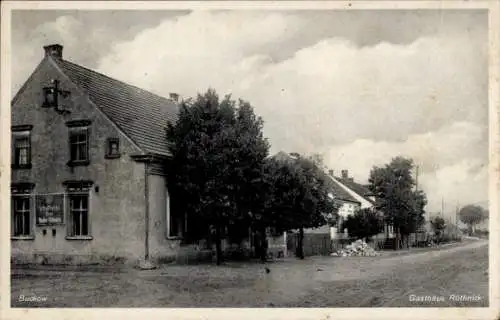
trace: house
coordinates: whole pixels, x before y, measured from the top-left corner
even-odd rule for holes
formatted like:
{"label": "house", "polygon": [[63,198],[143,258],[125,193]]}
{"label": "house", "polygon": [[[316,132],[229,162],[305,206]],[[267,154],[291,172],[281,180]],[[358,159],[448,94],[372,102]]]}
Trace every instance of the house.
{"label": "house", "polygon": [[[371,191],[369,190],[368,186],[355,182],[353,178],[349,176],[349,171],[345,169],[341,171],[341,177],[335,176],[333,170],[329,170],[329,178],[350,196],[358,202],[360,206],[355,208],[354,212],[348,207],[341,207],[341,210],[339,210],[339,214],[345,219],[349,215],[354,214],[355,211],[359,209],[375,209],[375,197]],[[392,226],[385,224],[384,229],[384,234],[386,238],[390,238],[394,237],[394,231]]]}
{"label": "house", "polygon": [[183,233],[186,229],[185,217],[170,212],[170,200],[163,163],[169,156],[164,129],[169,121],[175,121],[178,109],[174,94],[171,99],[164,98],[65,60],[62,45],[55,44],[44,47],[44,57],[13,99],[11,105],[12,142],[11,197],[12,218],[11,233],[12,261],[17,262],[48,262],[81,263],[105,261],[116,259],[127,261],[154,260],[173,257],[177,254]]}
{"label": "house", "polygon": [[[318,228],[309,228],[304,230],[304,233],[309,234],[330,234],[331,238],[339,237],[339,231],[338,228],[349,214],[353,214],[362,207],[362,203],[351,194],[342,184],[338,183],[334,177],[330,174],[325,173],[324,177],[330,191],[330,196],[337,204],[339,208],[338,215],[339,213],[339,221],[337,221],[336,226],[325,225]],[[298,159],[299,155],[295,153],[288,153],[281,151],[272,156],[279,161],[294,161]]]}

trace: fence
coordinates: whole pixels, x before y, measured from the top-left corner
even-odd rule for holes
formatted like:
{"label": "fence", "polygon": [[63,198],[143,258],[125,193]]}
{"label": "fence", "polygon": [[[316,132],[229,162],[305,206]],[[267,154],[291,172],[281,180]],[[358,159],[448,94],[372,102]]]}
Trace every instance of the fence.
{"label": "fence", "polygon": [[[347,246],[357,240],[356,238],[346,237],[340,237],[333,239],[331,239],[329,234],[304,234],[303,245],[304,256],[327,255],[345,248]],[[392,249],[394,243],[391,243],[391,240],[395,241],[395,239],[389,239],[384,236],[375,236],[366,243],[371,247],[376,250]],[[288,255],[291,256],[295,255],[298,245],[298,233],[289,234],[287,238],[287,247]]]}
{"label": "fence", "polygon": [[[329,234],[304,234],[303,243],[303,248],[304,256],[325,255],[329,255],[332,251],[332,243]],[[288,255],[295,255],[298,247],[299,237],[299,233],[288,234],[287,241],[287,249]]]}

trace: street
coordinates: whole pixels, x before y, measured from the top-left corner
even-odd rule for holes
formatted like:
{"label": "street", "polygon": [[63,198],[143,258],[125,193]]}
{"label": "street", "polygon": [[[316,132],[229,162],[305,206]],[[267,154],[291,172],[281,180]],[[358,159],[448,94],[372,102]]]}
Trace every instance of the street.
{"label": "street", "polygon": [[267,264],[272,272],[266,273],[262,264],[254,263],[229,263],[223,266],[207,265],[185,266],[171,265],[148,271],[127,269],[112,271],[89,267],[82,269],[44,270],[12,269],[12,307],[410,307],[414,306],[437,307],[488,307],[488,241],[478,240],[456,246],[444,247],[440,250],[374,257],[313,257],[302,260],[291,259]]}

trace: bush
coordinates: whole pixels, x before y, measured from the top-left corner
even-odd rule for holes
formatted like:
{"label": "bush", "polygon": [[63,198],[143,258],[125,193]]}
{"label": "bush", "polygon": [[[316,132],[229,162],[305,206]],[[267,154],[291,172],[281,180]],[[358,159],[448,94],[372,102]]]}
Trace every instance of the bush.
{"label": "bush", "polygon": [[476,230],[474,234],[475,236],[483,238],[489,238],[489,231],[487,230]]}

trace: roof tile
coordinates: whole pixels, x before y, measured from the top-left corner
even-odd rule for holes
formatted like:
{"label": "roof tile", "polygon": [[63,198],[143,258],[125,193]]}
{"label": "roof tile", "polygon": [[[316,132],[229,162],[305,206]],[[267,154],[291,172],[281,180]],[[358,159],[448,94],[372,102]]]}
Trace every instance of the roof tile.
{"label": "roof tile", "polygon": [[52,59],[75,84],[86,92],[93,103],[99,108],[131,139],[145,152],[162,155],[169,155],[165,130],[167,123],[176,121],[178,112],[178,105],[170,100],[134,86],[125,83],[84,67],[62,59]]}

